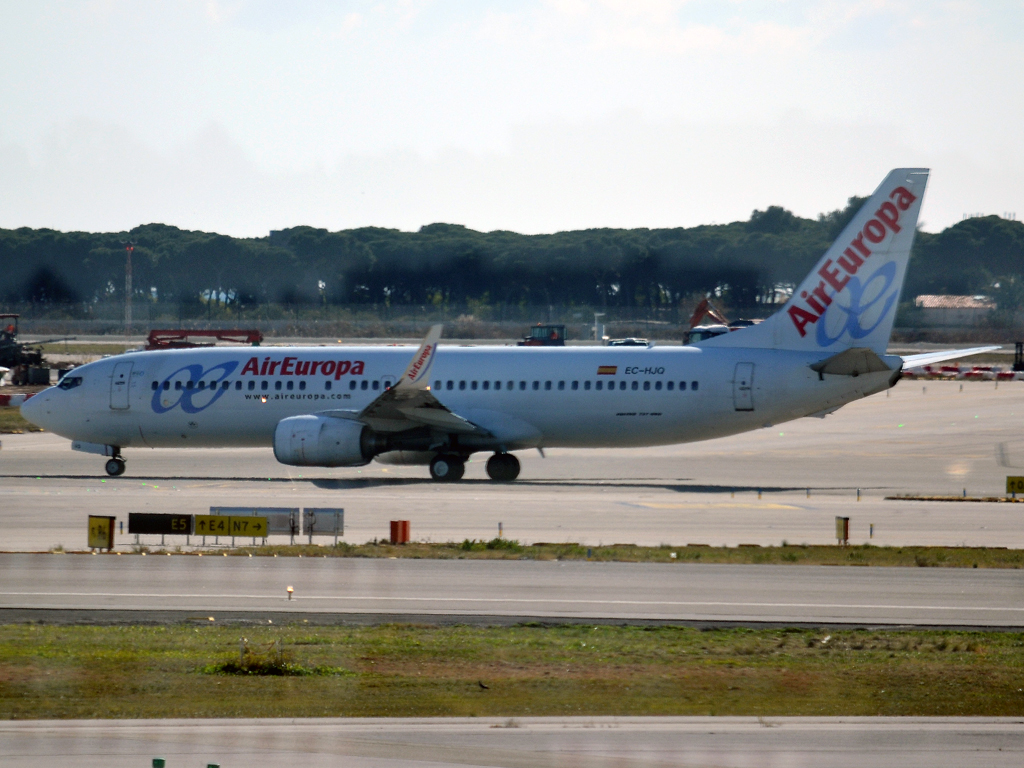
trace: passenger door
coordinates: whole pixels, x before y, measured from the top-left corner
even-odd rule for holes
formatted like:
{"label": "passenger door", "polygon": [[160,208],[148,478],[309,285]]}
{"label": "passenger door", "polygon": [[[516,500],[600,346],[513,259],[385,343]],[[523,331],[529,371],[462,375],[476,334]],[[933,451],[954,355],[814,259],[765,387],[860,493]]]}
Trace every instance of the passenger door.
{"label": "passenger door", "polygon": [[115,364],[112,376],[110,398],[110,409],[125,410],[129,409],[129,392],[133,363],[129,362],[121,362]]}
{"label": "passenger door", "polygon": [[735,411],[754,411],[754,405],[752,396],[754,369],[754,363],[737,363],[735,368],[733,385]]}

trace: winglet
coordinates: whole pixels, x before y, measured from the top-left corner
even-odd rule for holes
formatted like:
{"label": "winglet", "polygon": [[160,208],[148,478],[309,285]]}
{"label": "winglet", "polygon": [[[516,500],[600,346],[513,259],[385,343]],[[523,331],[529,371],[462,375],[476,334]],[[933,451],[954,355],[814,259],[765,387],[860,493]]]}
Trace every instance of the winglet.
{"label": "winglet", "polygon": [[429,374],[443,328],[443,325],[439,324],[432,327],[404,373],[394,389],[407,390],[426,390],[429,386]]}

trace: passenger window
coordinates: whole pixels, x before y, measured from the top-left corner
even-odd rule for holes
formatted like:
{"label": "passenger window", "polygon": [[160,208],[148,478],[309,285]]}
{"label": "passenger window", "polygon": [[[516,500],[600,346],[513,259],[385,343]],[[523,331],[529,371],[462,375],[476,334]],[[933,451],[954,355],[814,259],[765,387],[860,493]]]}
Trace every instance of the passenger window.
{"label": "passenger window", "polygon": [[494,384],[494,389],[496,390],[500,390],[501,388],[501,382],[499,381],[495,381]]}
{"label": "passenger window", "polygon": [[437,390],[441,390],[442,388],[442,382],[440,381],[435,381],[434,385],[434,389]]}
{"label": "passenger window", "polygon": [[691,384],[691,390],[693,391],[697,391],[698,389],[698,381],[692,381]]}
{"label": "passenger window", "polygon": [[280,380],[276,380],[274,385],[275,389],[275,390],[280,391],[282,388],[282,383]]}
{"label": "passenger window", "polygon": [[190,381],[186,382],[186,387],[184,387],[188,390],[192,390],[195,386],[194,382],[190,380]]}
{"label": "passenger window", "polygon": [[579,386],[579,382],[577,381],[573,381],[571,386],[572,390],[578,390]]}
{"label": "passenger window", "polygon": [[349,385],[349,389],[352,390],[356,390],[357,388],[357,382],[355,379],[351,379]]}
{"label": "passenger window", "polygon": [[595,389],[599,391],[602,390],[603,386],[603,382],[599,380],[595,383]]}
{"label": "passenger window", "polygon": [[680,383],[679,381],[679,390],[681,391],[685,391],[686,389],[686,383],[685,381],[681,381]]}
{"label": "passenger window", "polygon": [[369,384],[368,380],[363,379],[360,384],[360,388],[365,391],[369,389]]}
{"label": "passenger window", "polygon": [[490,384],[490,382],[486,380],[482,382],[482,386],[483,390],[489,390]]}
{"label": "passenger window", "polygon": [[158,389],[158,383],[157,381],[153,381],[151,387],[152,390],[155,391]]}
{"label": "passenger window", "polygon": [[204,390],[205,388],[205,381],[199,381],[198,384],[198,389],[200,390]]}
{"label": "passenger window", "polygon": [[247,389],[251,391],[255,389],[256,382],[254,380],[250,380],[248,383]]}
{"label": "passenger window", "polygon": [[644,381],[643,386],[643,390],[645,391],[649,391],[651,387],[651,385],[650,381]]}
{"label": "passenger window", "polygon": [[670,381],[666,384],[667,390],[672,391],[674,388],[674,382]]}
{"label": "passenger window", "polygon": [[325,381],[325,390],[329,391],[332,387],[332,383],[330,380],[326,380],[328,381]]}
{"label": "passenger window", "polygon": [[454,386],[454,382],[450,380],[448,381],[447,382],[447,390],[452,390]]}
{"label": "passenger window", "polygon": [[289,380],[286,387],[289,391],[293,390],[294,386],[294,381],[290,380]]}
{"label": "passenger window", "polygon": [[478,388],[478,382],[474,380],[474,381],[471,382],[471,389],[473,390],[477,390]]}
{"label": "passenger window", "polygon": [[662,383],[660,380],[655,383],[655,390],[659,392],[662,388]]}
{"label": "passenger window", "polygon": [[229,389],[230,385],[230,382],[226,381],[224,381],[221,388],[225,390]]}
{"label": "passenger window", "polygon": [[537,391],[540,387],[540,382],[538,381],[533,381],[532,386],[533,390]]}
{"label": "passenger window", "polygon": [[552,382],[550,381],[545,381],[545,390],[551,390]]}
{"label": "passenger window", "polygon": [[379,389],[379,380],[375,380],[371,382],[371,389],[375,391]]}
{"label": "passenger window", "polygon": [[507,389],[511,391],[512,390],[514,389],[514,382],[512,381],[508,381],[507,384]]}
{"label": "passenger window", "polygon": [[621,381],[619,387],[620,390],[625,390],[627,386],[627,385],[626,381]]}
{"label": "passenger window", "polygon": [[639,386],[638,382],[635,380],[631,382],[631,389],[635,391],[637,390]]}
{"label": "passenger window", "polygon": [[305,390],[306,388],[306,381],[302,379],[299,383],[299,389],[301,390]]}
{"label": "passenger window", "polygon": [[242,390],[243,386],[243,384],[241,380],[235,382],[235,387],[236,391],[241,390]]}
{"label": "passenger window", "polygon": [[524,381],[520,381],[519,386],[519,388],[521,391],[526,389],[527,383]]}
{"label": "passenger window", "polygon": [[164,381],[163,384],[163,388],[165,391],[170,389],[170,382],[168,381]]}
{"label": "passenger window", "polygon": [[464,380],[460,380],[459,383],[459,390],[465,390],[466,388],[466,383]]}
{"label": "passenger window", "polygon": [[588,380],[584,382],[584,390],[588,390],[588,392],[591,388],[591,382]]}
{"label": "passenger window", "polygon": [[565,382],[563,381],[559,381],[558,383],[558,387],[556,388],[561,391],[565,389]]}
{"label": "passenger window", "polygon": [[263,380],[262,382],[261,380],[261,391],[265,391],[269,389],[269,383],[267,380]]}

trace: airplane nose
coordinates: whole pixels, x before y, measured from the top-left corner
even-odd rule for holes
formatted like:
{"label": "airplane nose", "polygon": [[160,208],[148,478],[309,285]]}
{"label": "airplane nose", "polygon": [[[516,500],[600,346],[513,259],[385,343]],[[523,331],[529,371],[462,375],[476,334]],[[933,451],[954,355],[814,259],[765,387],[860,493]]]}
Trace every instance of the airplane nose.
{"label": "airplane nose", "polygon": [[37,426],[45,429],[48,427],[44,423],[46,410],[45,408],[46,402],[49,398],[49,393],[43,392],[32,397],[24,401],[20,407],[20,413],[24,419]]}

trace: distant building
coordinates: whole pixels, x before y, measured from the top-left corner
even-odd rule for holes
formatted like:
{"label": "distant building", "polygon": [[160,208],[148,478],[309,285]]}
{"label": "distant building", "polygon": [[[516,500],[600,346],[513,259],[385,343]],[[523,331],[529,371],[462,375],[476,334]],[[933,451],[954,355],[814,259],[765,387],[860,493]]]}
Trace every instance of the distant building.
{"label": "distant building", "polygon": [[996,302],[986,296],[930,295],[920,295],[915,298],[915,306],[921,310],[921,325],[938,326],[973,326],[985,319],[989,313],[996,309]]}

